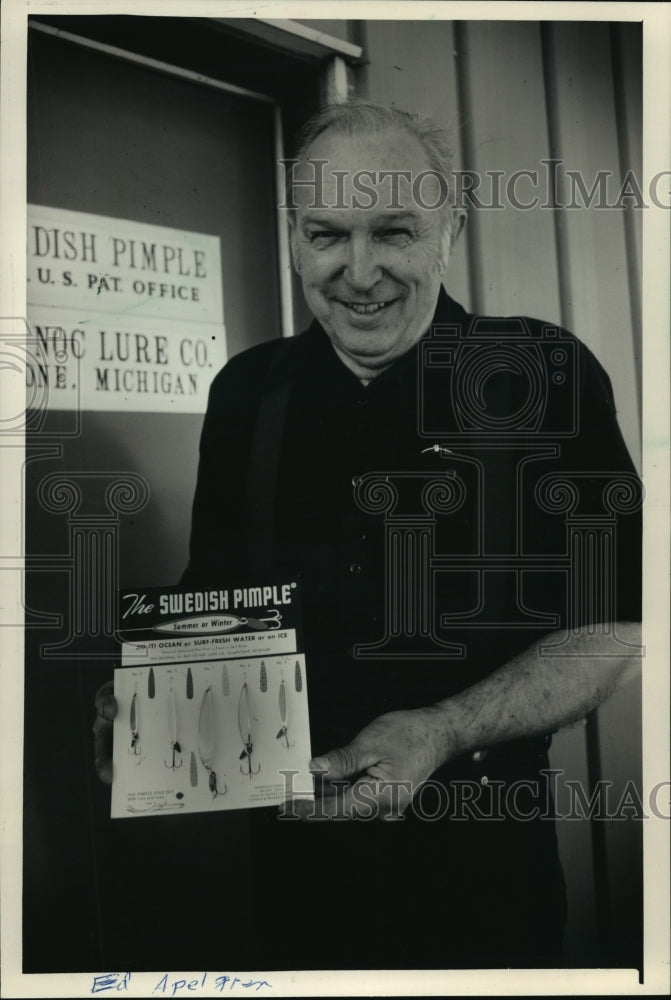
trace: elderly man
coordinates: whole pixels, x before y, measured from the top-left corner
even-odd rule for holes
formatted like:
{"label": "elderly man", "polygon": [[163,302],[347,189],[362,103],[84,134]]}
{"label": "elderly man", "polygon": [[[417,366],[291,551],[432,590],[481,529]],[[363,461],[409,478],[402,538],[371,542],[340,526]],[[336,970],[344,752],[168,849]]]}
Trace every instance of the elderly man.
{"label": "elderly man", "polygon": [[[437,331],[449,331],[461,346],[476,329],[491,338],[493,356],[507,335],[500,321],[471,317],[441,289],[465,213],[447,197],[446,151],[439,128],[414,116],[363,102],[327,107],[306,126],[289,185],[292,257],[315,322],[300,338],[260,345],[232,359],[214,381],[202,435],[189,564],[183,582],[215,585],[225,580],[301,573],[317,805],[301,824],[294,811],[255,810],[252,819],[258,968],[538,966],[559,964],[565,905],[546,772],[549,733],[591,711],[611,692],[629,663],[638,596],[636,519],[630,516],[618,537],[617,571],[607,585],[618,630],[568,596],[565,573],[555,568],[566,538],[563,518],[533,500],[546,477],[574,471],[601,496],[603,475],[634,475],[617,426],[609,379],[585,347],[567,336],[564,345],[575,383],[561,404],[545,399],[538,420],[497,441],[456,418],[455,381],[430,382],[425,347]],[[433,511],[438,568],[426,568],[435,554],[390,548],[374,484],[385,483],[410,520]],[[502,362],[477,397],[494,429],[521,410],[519,373]],[[534,345],[543,340],[542,323],[514,320],[511,328]],[[434,481],[446,489],[443,506],[420,506],[421,488]],[[522,573],[514,561],[525,550],[540,557]],[[483,554],[500,561],[485,574],[476,567]],[[562,642],[561,656],[542,655],[541,648]],[[311,884],[292,882],[308,866]],[[419,606],[394,609],[394,599]],[[277,907],[266,905],[276,885]]]}

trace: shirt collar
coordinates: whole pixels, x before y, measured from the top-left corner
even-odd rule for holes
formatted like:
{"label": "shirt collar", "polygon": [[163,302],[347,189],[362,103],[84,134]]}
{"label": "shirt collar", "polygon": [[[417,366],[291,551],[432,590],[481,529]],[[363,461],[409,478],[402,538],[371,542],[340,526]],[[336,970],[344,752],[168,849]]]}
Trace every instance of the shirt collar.
{"label": "shirt collar", "polygon": [[[441,286],[432,322],[419,341],[403,355],[397,359],[383,372],[377,376],[366,386],[344,365],[334,350],[327,334],[315,318],[306,332],[293,339],[293,343],[275,367],[273,380],[283,380],[291,377],[300,358],[309,367],[313,365],[315,372],[326,372],[332,377],[342,390],[363,397],[367,394],[374,395],[384,390],[388,384],[404,377],[409,370],[415,370],[420,343],[430,335],[431,327],[437,323],[444,325],[458,325],[465,329],[470,317],[460,304],[453,300]],[[298,349],[302,344],[303,350]]]}

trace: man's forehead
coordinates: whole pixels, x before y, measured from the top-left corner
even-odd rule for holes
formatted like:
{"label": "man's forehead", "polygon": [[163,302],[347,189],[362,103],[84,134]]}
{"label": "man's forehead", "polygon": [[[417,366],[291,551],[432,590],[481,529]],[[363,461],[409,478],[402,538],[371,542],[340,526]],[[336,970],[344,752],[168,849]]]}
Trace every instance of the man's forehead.
{"label": "man's forehead", "polygon": [[308,160],[318,159],[327,161],[326,172],[366,170],[377,171],[387,169],[416,171],[430,167],[428,154],[418,138],[402,127],[391,125],[385,129],[374,131],[357,130],[345,132],[332,127],[320,134],[306,149],[297,168],[297,175],[302,177],[302,171],[309,171]]}
{"label": "man's forehead", "polygon": [[432,167],[428,153],[416,137],[403,128],[392,127],[379,132],[366,133],[360,132],[345,133],[330,129],[318,136],[305,152],[293,172],[292,198],[301,215],[309,211],[329,210],[335,213],[345,210],[390,213],[402,211],[413,215],[415,220],[425,217],[427,207],[445,203],[445,183]]}

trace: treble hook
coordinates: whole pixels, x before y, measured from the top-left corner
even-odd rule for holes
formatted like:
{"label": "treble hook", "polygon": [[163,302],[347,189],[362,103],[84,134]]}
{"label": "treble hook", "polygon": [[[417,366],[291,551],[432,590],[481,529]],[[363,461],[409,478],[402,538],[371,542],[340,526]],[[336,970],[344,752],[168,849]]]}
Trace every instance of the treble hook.
{"label": "treble hook", "polygon": [[217,774],[211,769],[209,769],[208,784],[209,789],[212,794],[212,798],[215,799],[226,794],[227,790],[227,786],[224,783],[221,789],[217,787]]}
{"label": "treble hook", "polygon": [[282,616],[278,609],[269,609],[266,616],[262,618],[246,617],[240,618],[240,624],[249,626],[251,628],[262,630],[272,629],[277,629],[281,628]]}
{"label": "treble hook", "polygon": [[288,749],[295,746],[295,741],[290,743],[288,735],[288,725],[283,725],[277,735],[275,739],[284,739],[284,746]]}
{"label": "treble hook", "polygon": [[241,774],[249,776],[251,780],[251,776],[259,773],[260,769],[260,763],[256,769],[253,769],[251,760],[253,751],[253,744],[250,738],[248,739],[242,752],[239,759],[243,762],[246,758],[247,764],[247,770],[245,770],[243,764],[240,765],[240,770]]}
{"label": "treble hook", "polygon": [[266,612],[266,617],[259,619],[268,624],[269,629],[277,629],[281,627],[282,616],[278,609],[271,609]]}
{"label": "treble hook", "polygon": [[164,760],[165,767],[170,768],[174,770],[180,768],[184,762],[181,759],[179,763],[176,763],[176,754],[181,754],[181,744],[177,741],[173,741],[170,745],[172,753],[172,758],[171,762]]}
{"label": "treble hook", "polygon": [[131,734],[131,745],[128,750],[128,754],[134,756],[139,756],[141,752],[139,745],[139,733],[135,729]]}

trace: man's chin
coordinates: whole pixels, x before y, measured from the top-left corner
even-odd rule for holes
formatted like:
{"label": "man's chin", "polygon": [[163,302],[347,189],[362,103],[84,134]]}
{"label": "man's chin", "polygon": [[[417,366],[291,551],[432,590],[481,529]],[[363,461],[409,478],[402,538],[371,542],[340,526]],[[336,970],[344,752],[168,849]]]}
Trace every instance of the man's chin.
{"label": "man's chin", "polygon": [[362,342],[361,332],[357,330],[358,336],[348,335],[344,332],[339,332],[337,339],[332,338],[333,347],[338,355],[345,365],[360,375],[367,373],[372,377],[389,367],[397,357],[404,353],[404,350],[397,347],[397,341],[393,337],[383,338],[370,336]]}

